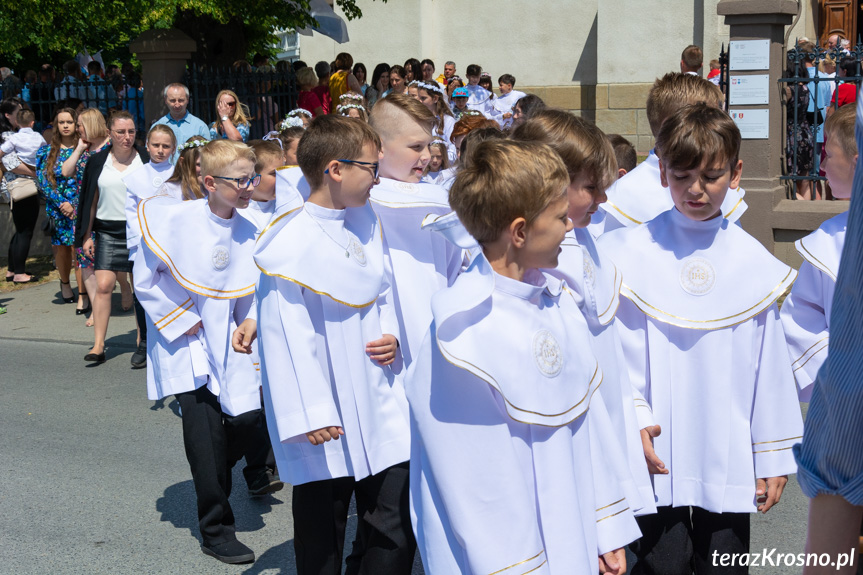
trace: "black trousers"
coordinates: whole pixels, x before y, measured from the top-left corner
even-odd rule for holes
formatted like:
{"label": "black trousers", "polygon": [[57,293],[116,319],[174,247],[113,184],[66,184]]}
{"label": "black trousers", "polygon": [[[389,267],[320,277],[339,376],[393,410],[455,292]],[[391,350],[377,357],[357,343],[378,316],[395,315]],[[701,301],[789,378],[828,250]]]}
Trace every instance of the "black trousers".
{"label": "black trousers", "polygon": [[[272,458],[272,450],[261,410],[255,410],[233,417],[223,414],[217,399],[206,387],[202,386],[196,390],[175,395],[181,407],[184,442],[187,459],[190,465],[196,494],[200,530],[204,544],[214,545],[235,539],[235,519],[228,500],[231,492],[231,470],[236,462],[245,455],[249,466],[259,470],[265,468],[268,458]],[[246,474],[246,481],[250,483],[250,472]]]}
{"label": "black trousers", "polygon": [[358,481],[350,477],[313,482],[293,487],[292,506],[295,538],[294,543],[298,575],[340,575],[346,525],[351,495],[356,494],[358,525],[351,552],[346,561],[345,575],[410,575],[412,568],[416,545],[410,521],[409,504],[409,463],[405,462]]}
{"label": "black trousers", "polygon": [[140,339],[143,344],[147,339],[147,329],[146,314],[144,309],[137,298],[137,294],[133,292],[133,301],[137,325],[140,333]]}
{"label": "black trousers", "polygon": [[748,573],[748,566],[721,566],[717,560],[714,566],[714,550],[720,556],[725,553],[742,554],[749,552],[750,534],[750,513],[713,513],[697,507],[659,507],[656,514],[638,517],[637,521],[642,533],[642,538],[631,544],[629,549],[638,557],[630,575],[720,575],[744,575]]}
{"label": "black trousers", "polygon": [[39,194],[14,202],[12,206],[12,217],[16,233],[12,237],[8,251],[8,270],[15,274],[25,274],[25,263],[28,255],[40,209]]}

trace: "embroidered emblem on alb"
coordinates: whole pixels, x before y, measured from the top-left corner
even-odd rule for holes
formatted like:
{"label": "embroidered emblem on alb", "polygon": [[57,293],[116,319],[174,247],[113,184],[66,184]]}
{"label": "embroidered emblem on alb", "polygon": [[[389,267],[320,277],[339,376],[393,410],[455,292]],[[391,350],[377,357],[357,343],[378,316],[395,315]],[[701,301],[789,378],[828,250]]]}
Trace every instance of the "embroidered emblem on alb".
{"label": "embroidered emblem on alb", "polygon": [[163,185],[164,181],[161,177],[157,176],[153,178],[152,183],[153,187],[157,189]]}
{"label": "embroidered emblem on alb", "polygon": [[394,182],[394,187],[403,190],[407,192],[416,193],[416,185],[406,182]]}
{"label": "embroidered emblem on alb", "polygon": [[593,263],[586,251],[583,251],[583,269],[584,277],[586,281],[590,286],[595,288],[596,283],[596,279],[595,268]]}
{"label": "embroidered emblem on alb", "polygon": [[351,238],[348,245],[348,251],[350,255],[354,258],[354,260],[362,266],[366,266],[366,258],[362,244],[355,238]]}
{"label": "embroidered emblem on alb", "polygon": [[212,264],[215,269],[219,271],[223,270],[228,267],[230,258],[229,251],[225,247],[217,246],[212,253]]}
{"label": "embroidered emblem on alb", "polygon": [[544,375],[548,377],[553,377],[559,374],[562,368],[563,362],[562,352],[560,346],[552,334],[546,330],[541,330],[534,335],[533,342],[533,348],[535,361],[537,366]]}
{"label": "embroidered emblem on alb", "polygon": [[680,274],[680,283],[682,288],[689,294],[699,296],[709,293],[714,287],[716,278],[714,269],[711,263],[706,259],[698,257],[684,259]]}

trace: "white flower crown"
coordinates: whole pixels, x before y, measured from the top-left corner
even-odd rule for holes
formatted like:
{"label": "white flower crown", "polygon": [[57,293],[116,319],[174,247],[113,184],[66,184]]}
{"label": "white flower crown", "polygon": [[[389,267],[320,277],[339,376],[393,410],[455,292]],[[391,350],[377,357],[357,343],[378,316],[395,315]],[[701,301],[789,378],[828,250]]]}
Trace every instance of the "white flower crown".
{"label": "white flower crown", "polygon": [[195,140],[191,141],[188,141],[182,144],[178,148],[178,154],[188,149],[202,147],[209,142],[206,140]]}
{"label": "white flower crown", "polygon": [[311,112],[303,108],[296,108],[287,113],[286,118],[291,117],[297,117],[300,115],[304,115],[308,117],[308,118],[312,118],[313,116]]}
{"label": "white flower crown", "polygon": [[345,105],[348,103],[363,103],[363,96],[354,92],[348,92],[341,95],[339,99],[340,99],[340,104]]}
{"label": "white flower crown", "polygon": [[304,128],[303,120],[299,115],[293,116],[289,115],[277,125],[278,130],[281,131],[293,127],[297,127]]}
{"label": "white flower crown", "polygon": [[360,110],[364,112],[366,111],[362,105],[354,104],[344,104],[337,107],[337,112],[343,116],[347,116],[348,110],[352,108]]}
{"label": "white flower crown", "polygon": [[446,94],[443,88],[436,82],[431,82],[417,81],[416,84],[418,88],[422,88],[430,91],[435,92],[444,97]]}

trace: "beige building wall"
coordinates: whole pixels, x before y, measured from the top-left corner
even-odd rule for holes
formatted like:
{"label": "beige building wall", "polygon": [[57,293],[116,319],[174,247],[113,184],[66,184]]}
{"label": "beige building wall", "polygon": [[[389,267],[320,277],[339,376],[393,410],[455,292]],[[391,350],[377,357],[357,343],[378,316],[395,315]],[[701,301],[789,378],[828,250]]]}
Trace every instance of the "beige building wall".
{"label": "beige building wall", "polygon": [[723,42],[727,46],[729,29],[716,13],[717,0],[390,0],[385,4],[377,0],[357,0],[365,16],[346,25],[351,40],[343,45],[321,35],[300,38],[300,58],[311,65],[320,60],[332,61],[337,53],[347,51],[371,73],[377,63],[401,64],[410,57],[433,59],[440,73],[446,60],[454,60],[461,75],[468,64],[478,63],[495,79],[505,72],[515,75],[518,89],[538,94],[549,104],[569,110],[594,120],[606,133],[618,133],[628,138],[641,154],[648,152],[654,143],[645,114],[646,95],[653,81],[668,71],[678,71],[681,51],[689,44],[701,45],[706,56],[703,74],[707,74],[709,59],[717,58]]}

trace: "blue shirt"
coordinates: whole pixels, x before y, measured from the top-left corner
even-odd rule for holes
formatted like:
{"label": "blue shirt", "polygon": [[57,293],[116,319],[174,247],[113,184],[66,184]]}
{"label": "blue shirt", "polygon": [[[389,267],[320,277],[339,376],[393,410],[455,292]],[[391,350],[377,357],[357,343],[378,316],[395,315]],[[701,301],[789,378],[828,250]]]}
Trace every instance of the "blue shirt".
{"label": "blue shirt", "polygon": [[[831,102],[832,88],[835,84],[833,79],[822,75],[818,71],[816,67],[808,67],[807,70],[810,78],[820,77],[823,81],[808,83],[810,94],[810,100],[807,112],[815,112],[816,98],[817,93],[817,104],[822,113],[823,120],[826,120],[826,112]],[[812,126],[817,128],[816,143],[824,143],[824,126],[823,122],[817,126]]]}
{"label": "blue shirt", "polygon": [[[820,494],[839,495],[853,505],[863,506],[863,401],[863,354],[859,353],[863,345],[863,215],[863,154],[859,154],[857,162],[846,235],[834,295],[831,317],[830,343],[828,356],[816,379],[805,425],[802,443],[794,446],[794,452],[798,465],[798,480],[803,493],[811,499]],[[858,149],[863,151],[863,95],[858,95],[857,104],[856,135]]]}
{"label": "blue shirt", "polygon": [[[200,119],[192,115],[187,111],[185,115],[180,120],[176,120],[171,117],[170,113],[155,121],[153,125],[162,124],[169,126],[177,137],[177,148],[193,136],[200,136],[210,141],[210,131],[206,124]],[[175,163],[180,153],[176,149],[171,163]]]}

